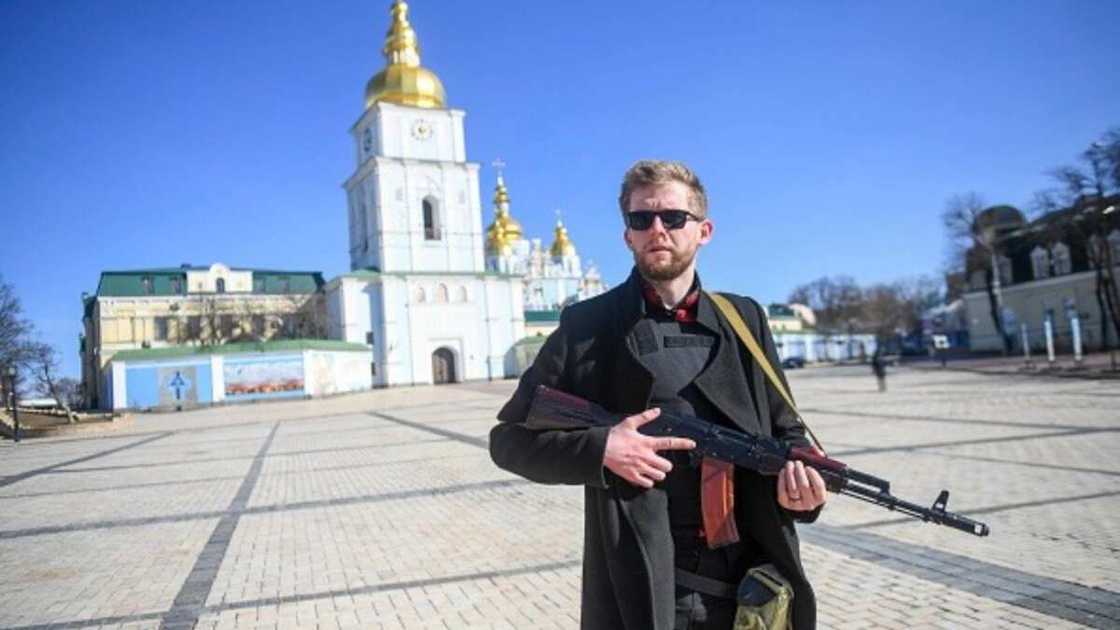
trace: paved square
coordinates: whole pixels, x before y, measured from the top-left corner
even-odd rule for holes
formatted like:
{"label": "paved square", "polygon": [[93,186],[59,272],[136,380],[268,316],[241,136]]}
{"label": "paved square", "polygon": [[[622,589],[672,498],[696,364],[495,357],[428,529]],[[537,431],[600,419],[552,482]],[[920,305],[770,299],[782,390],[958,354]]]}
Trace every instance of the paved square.
{"label": "paved square", "polygon": [[[488,432],[515,383],[509,382],[387,390],[322,400],[221,407],[183,413],[142,415],[128,428],[99,435],[0,444],[0,627],[12,628],[578,628],[582,508],[581,488],[536,486],[493,467],[486,450]],[[867,368],[813,368],[790,373],[792,386],[807,418],[835,457],[892,481],[895,495],[920,503],[931,502],[941,488],[951,489],[950,508],[989,523],[994,533],[983,539],[910,520],[845,497],[834,497],[818,524],[801,528],[806,569],[819,594],[821,628],[1120,628],[1120,530],[1115,519],[1120,507],[1120,383],[1043,377],[901,370],[890,375],[889,392],[880,395]]]}

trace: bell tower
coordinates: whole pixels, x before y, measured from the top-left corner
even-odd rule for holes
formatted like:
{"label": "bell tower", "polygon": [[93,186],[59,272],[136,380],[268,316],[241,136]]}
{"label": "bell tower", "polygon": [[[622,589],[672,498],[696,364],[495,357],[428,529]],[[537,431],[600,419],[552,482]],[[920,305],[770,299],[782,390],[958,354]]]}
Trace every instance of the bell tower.
{"label": "bell tower", "polygon": [[390,10],[391,23],[381,50],[386,65],[369,80],[366,87],[363,113],[350,130],[355,144],[356,169],[345,183],[349,222],[349,254],[351,270],[372,269],[382,272],[482,272],[484,268],[478,174],[478,164],[466,161],[463,120],[466,112],[447,107],[445,90],[437,74],[420,65],[420,44],[408,17],[408,5],[402,0],[395,0]]}

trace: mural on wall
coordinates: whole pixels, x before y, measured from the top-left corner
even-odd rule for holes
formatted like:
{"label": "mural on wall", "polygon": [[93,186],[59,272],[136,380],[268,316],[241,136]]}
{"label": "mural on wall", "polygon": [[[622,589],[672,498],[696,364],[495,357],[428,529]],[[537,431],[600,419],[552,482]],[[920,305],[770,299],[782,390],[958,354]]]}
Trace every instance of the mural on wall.
{"label": "mural on wall", "polygon": [[304,395],[304,382],[302,357],[294,356],[246,358],[227,358],[224,363],[225,397],[232,400],[252,398],[299,396]]}
{"label": "mural on wall", "polygon": [[199,400],[198,395],[196,367],[192,365],[186,366],[171,366],[158,368],[159,396],[159,406],[164,407],[175,407],[187,404],[198,404]]}

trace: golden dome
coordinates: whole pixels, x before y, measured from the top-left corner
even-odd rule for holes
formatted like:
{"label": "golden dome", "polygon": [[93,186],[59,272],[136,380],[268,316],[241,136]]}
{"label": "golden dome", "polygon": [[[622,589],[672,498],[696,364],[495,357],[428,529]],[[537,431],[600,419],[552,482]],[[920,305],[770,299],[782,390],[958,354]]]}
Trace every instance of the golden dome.
{"label": "golden dome", "polygon": [[420,66],[420,51],[417,36],[407,18],[408,5],[402,0],[396,0],[391,8],[392,23],[386,37],[382,51],[388,65],[370,79],[366,87],[365,105],[367,109],[379,101],[424,108],[441,108],[445,106],[445,92],[441,82],[434,72]]}
{"label": "golden dome", "polygon": [[551,256],[557,258],[576,255],[576,249],[567,232],[566,228],[560,219],[558,219],[554,234],[554,241],[550,249]]}
{"label": "golden dome", "polygon": [[495,209],[495,217],[494,221],[487,230],[487,252],[499,255],[506,255],[512,252],[513,244],[522,239],[522,228],[518,221],[509,214],[509,196],[502,175],[498,174],[493,201]]}
{"label": "golden dome", "polygon": [[487,232],[486,249],[487,253],[494,255],[508,255],[513,251],[510,242],[506,239],[504,231],[499,220],[495,220],[495,222],[488,228]]}

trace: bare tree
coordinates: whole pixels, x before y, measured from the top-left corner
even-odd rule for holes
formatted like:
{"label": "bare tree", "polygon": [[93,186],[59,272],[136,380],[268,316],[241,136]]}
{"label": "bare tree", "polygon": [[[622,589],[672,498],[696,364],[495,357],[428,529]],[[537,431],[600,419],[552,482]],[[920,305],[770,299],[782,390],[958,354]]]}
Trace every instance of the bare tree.
{"label": "bare tree", "polygon": [[834,277],[822,277],[803,285],[796,287],[789,295],[788,302],[803,304],[812,309],[817,318],[818,327],[826,334],[848,329],[861,315],[862,291],[853,278],[844,275]]}
{"label": "bare tree", "polygon": [[0,400],[7,404],[11,383],[6,375],[8,367],[13,366],[17,368],[16,386],[20,382],[18,370],[26,366],[29,358],[29,346],[34,327],[30,321],[24,318],[22,305],[12,285],[4,282],[0,275]]}
{"label": "bare tree", "polygon": [[73,394],[67,382],[74,379],[63,379],[59,377],[58,355],[54,348],[48,344],[40,342],[34,342],[29,345],[30,366],[31,372],[39,392],[54,399],[66,414],[69,422],[73,423],[77,421],[77,416],[72,410],[70,404]]}
{"label": "bare tree", "polygon": [[985,278],[985,288],[988,296],[990,316],[1001,341],[1004,354],[1011,353],[1011,339],[1004,327],[1001,299],[999,292],[999,271],[996,261],[1002,253],[1000,247],[1000,236],[992,223],[990,214],[982,197],[972,191],[949,199],[942,214],[942,222],[949,238],[951,266],[964,262],[964,268],[983,271]]}
{"label": "bare tree", "polygon": [[1059,184],[1059,190],[1036,192],[1035,206],[1042,216],[1050,219],[1048,223],[1054,232],[1068,232],[1084,246],[1087,260],[1095,273],[1096,284],[1095,291],[1099,309],[1102,314],[1101,329],[1102,340],[1110,347],[1116,347],[1109,340],[1109,328],[1113,339],[1120,339],[1120,294],[1115,276],[1115,268],[1120,261],[1115,259],[1108,236],[1118,225],[1117,214],[1120,210],[1120,128],[1108,131],[1079,155],[1079,166],[1063,166],[1050,172],[1051,177]]}
{"label": "bare tree", "polygon": [[911,333],[920,326],[923,314],[942,301],[941,292],[937,282],[925,275],[920,277],[873,285],[864,290],[861,306],[861,318],[867,331],[875,334],[878,342],[883,343],[891,339]]}

